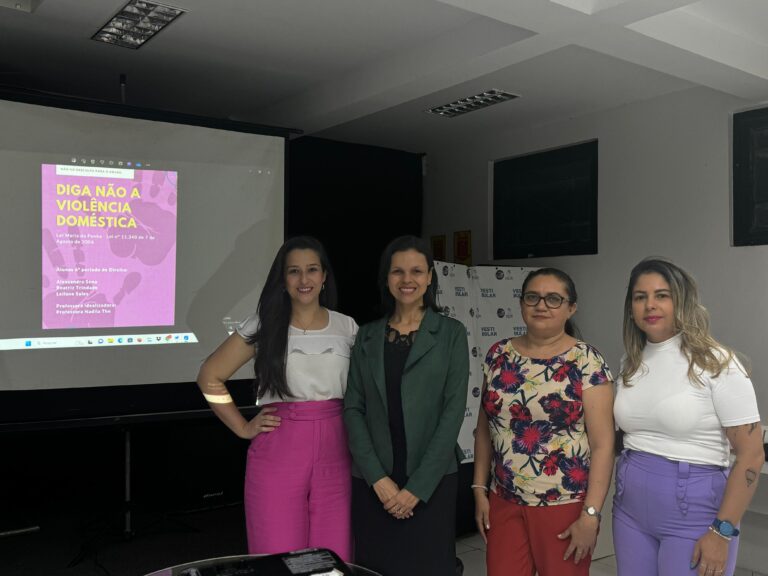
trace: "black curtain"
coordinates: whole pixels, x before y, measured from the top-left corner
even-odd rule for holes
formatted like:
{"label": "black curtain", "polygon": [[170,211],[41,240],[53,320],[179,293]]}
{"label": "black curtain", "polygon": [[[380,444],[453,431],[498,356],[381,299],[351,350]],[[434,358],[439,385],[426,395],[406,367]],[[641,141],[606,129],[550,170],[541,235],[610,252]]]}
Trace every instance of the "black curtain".
{"label": "black curtain", "polygon": [[341,311],[354,317],[360,325],[379,316],[377,277],[379,256],[386,245],[394,237],[405,234],[420,235],[422,218],[422,155],[366,145],[352,144],[312,137],[303,137],[289,142],[286,190],[286,237],[307,234],[317,237],[328,250],[339,288],[339,307]]}

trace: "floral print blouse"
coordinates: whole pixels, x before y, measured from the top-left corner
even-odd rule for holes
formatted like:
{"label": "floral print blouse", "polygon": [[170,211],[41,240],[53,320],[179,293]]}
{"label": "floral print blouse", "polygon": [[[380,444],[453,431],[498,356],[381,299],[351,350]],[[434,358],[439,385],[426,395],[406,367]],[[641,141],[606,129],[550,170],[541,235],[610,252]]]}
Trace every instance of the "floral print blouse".
{"label": "floral print blouse", "polygon": [[522,505],[539,506],[566,504],[583,500],[586,493],[590,462],[590,452],[584,421],[582,394],[585,389],[612,381],[612,376],[604,359],[594,347],[580,341],[563,353],[548,359],[536,359],[523,356],[513,346],[510,338],[495,343],[487,354],[483,368],[485,376],[482,405],[489,421],[493,450],[492,488],[499,496]]}

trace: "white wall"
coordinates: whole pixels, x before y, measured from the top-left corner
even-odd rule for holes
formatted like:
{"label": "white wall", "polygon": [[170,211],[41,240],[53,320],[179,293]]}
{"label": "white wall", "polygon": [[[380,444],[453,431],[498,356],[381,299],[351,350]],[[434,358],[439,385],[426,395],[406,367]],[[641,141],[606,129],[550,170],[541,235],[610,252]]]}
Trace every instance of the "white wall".
{"label": "white wall", "polygon": [[[709,90],[695,88],[586,117],[541,126],[527,134],[503,127],[475,142],[449,143],[428,151],[429,169],[425,179],[424,235],[445,234],[450,239],[454,230],[472,229],[473,264],[490,264],[488,198],[489,161],[592,139],[599,138],[599,218],[597,255],[509,261],[503,263],[522,266],[556,265],[570,273],[578,286],[580,311],[575,317],[586,339],[598,347],[616,371],[622,353],[621,332],[623,298],[630,269],[643,257],[651,255],[667,256],[697,277],[705,306],[711,311],[714,336],[753,359],[754,378],[763,420],[768,419],[768,367],[762,361],[768,349],[768,246],[733,248],[730,244],[730,114],[748,106],[747,102]],[[526,214],[523,206],[520,213],[509,217],[540,218],[543,226],[549,225],[548,214]]]}
{"label": "white wall", "polygon": [[[454,230],[472,229],[473,264],[490,264],[488,178],[491,160],[599,138],[599,218],[597,255],[509,261],[503,263],[521,266],[555,265],[572,274],[579,292],[579,313],[575,316],[585,338],[601,350],[616,373],[622,352],[621,331],[623,298],[630,270],[641,258],[651,255],[667,256],[685,268],[698,279],[704,305],[710,310],[714,337],[746,354],[753,362],[753,376],[763,421],[768,423],[768,365],[763,361],[768,351],[768,246],[735,248],[730,246],[730,115],[751,105],[745,101],[699,87],[585,117],[548,124],[524,133],[502,126],[477,141],[444,143],[428,150],[429,169],[425,179],[424,237],[445,233],[450,241]],[[753,539],[768,530],[768,515],[750,514],[744,521],[745,532],[738,564],[755,570],[768,564],[768,552]],[[523,206],[520,213],[509,217],[541,218],[542,227],[548,225],[548,214],[528,214]],[[610,526],[604,526],[600,549],[603,556],[610,547]],[[768,476],[762,476],[761,492],[768,492]]]}

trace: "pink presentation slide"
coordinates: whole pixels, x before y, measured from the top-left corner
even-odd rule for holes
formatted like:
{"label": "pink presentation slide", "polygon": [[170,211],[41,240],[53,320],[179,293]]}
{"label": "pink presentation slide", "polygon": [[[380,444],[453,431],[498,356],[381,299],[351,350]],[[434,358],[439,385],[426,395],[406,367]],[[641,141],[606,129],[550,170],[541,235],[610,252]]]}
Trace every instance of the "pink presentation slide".
{"label": "pink presentation slide", "polygon": [[45,164],[42,168],[42,329],[70,329],[174,325],[177,209],[177,173],[173,171],[146,170]]}

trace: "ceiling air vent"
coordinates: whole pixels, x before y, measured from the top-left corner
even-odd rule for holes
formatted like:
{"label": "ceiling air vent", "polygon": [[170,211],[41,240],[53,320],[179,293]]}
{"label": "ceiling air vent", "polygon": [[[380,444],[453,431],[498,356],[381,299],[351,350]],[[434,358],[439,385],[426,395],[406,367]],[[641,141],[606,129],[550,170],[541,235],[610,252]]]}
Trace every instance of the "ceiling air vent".
{"label": "ceiling air vent", "polygon": [[425,112],[449,118],[451,118],[491,106],[500,103],[517,98],[520,96],[501,90],[493,89],[478,94],[460,99],[447,104],[428,109]]}

